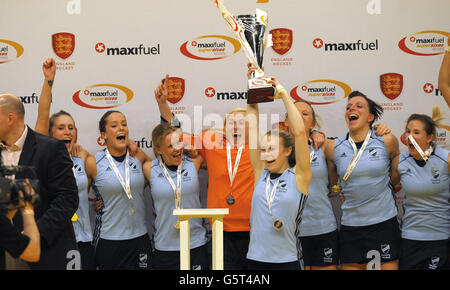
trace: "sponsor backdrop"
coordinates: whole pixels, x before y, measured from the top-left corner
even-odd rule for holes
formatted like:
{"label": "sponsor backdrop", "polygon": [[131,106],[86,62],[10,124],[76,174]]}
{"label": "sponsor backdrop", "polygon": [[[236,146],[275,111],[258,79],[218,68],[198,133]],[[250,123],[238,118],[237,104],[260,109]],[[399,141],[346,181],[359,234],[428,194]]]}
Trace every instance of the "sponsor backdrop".
{"label": "sponsor backdrop", "polygon": [[[112,109],[123,111],[129,121],[130,135],[144,151],[153,156],[151,137],[152,128],[159,123],[159,113],[152,93],[165,74],[169,74],[169,104],[175,113],[185,115],[185,129],[197,133],[208,127],[223,127],[221,117],[234,107],[246,107],[246,58],[239,43],[233,36],[212,0],[159,0],[155,1],[133,0],[45,0],[39,1],[17,0],[1,0],[0,5],[0,92],[11,92],[21,97],[26,109],[26,121],[34,128],[43,76],[41,68],[46,57],[54,57],[57,63],[57,72],[53,93],[52,113],[64,109],[74,116],[79,133],[78,141],[93,154],[103,146],[98,133],[98,120],[105,111]],[[385,110],[382,121],[389,126],[398,138],[402,134],[407,117],[414,112],[431,114],[433,104],[438,104],[447,115],[445,123],[450,126],[449,111],[437,86],[438,74],[450,28],[450,6],[448,0],[325,0],[319,1],[297,0],[227,0],[223,3],[235,15],[253,13],[257,7],[268,12],[273,45],[265,51],[264,63],[266,74],[277,76],[294,100],[305,99],[311,102],[320,117],[322,129],[328,136],[339,136],[347,133],[344,116],[347,95],[353,90],[359,90],[382,105]],[[284,118],[284,108],[280,101],[260,105],[260,112],[268,114],[266,128]],[[441,129],[438,133],[438,144],[449,149],[449,130]],[[401,144],[401,152],[407,149]]]}

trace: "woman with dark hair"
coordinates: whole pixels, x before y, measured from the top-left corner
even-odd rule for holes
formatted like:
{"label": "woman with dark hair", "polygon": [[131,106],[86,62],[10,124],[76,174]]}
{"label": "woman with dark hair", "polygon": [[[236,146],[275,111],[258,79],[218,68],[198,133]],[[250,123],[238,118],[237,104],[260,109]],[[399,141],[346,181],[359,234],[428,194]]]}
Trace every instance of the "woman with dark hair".
{"label": "woman with dark hair", "polygon": [[120,111],[107,111],[101,118],[99,122],[100,133],[106,144],[106,148],[100,151],[95,155],[97,172],[94,178],[93,187],[98,199],[102,199],[103,207],[97,215],[94,236],[94,242],[96,246],[95,258],[99,269],[149,269],[151,249],[145,218],[144,188],[146,183],[142,167],[145,162],[151,162],[150,158],[140,150],[135,157],[130,156],[127,148],[129,131],[126,118]]}
{"label": "woman with dark hair", "polygon": [[246,109],[249,120],[250,148],[250,157],[256,182],[251,205],[250,228],[250,241],[247,256],[249,263],[249,269],[302,269],[302,256],[298,238],[298,234],[303,209],[308,192],[309,183],[311,179],[310,156],[308,146],[308,139],[303,120],[286,91],[274,77],[270,82],[278,88],[276,98],[282,98],[288,113],[288,120],[291,133],[281,130],[272,130],[264,136],[260,147],[259,136],[259,113],[257,104],[249,104]]}
{"label": "woman with dark hair", "polygon": [[[153,227],[155,230],[153,238],[154,245],[153,266],[155,270],[180,270],[180,242],[179,219],[173,215],[173,209],[201,208],[200,195],[200,188],[198,174],[203,158],[199,155],[192,159],[184,154],[184,145],[181,139],[181,133],[179,129],[167,123],[163,123],[156,126],[152,132],[153,149],[157,158],[150,162],[144,164],[144,174],[150,182],[150,186],[155,218]],[[209,265],[207,242],[207,232],[202,219],[190,219],[190,243],[191,269],[202,270],[209,270]]]}
{"label": "woman with dark hair", "polygon": [[372,126],[375,121],[380,118],[383,112],[382,108],[366,96],[360,92],[354,91],[349,95],[345,115],[345,119],[350,132],[345,135],[325,144],[325,153],[330,171],[330,177],[334,182],[333,190],[344,194],[345,200],[342,205],[342,216],[339,236],[341,269],[366,269],[367,263],[373,259],[375,263],[379,262],[381,269],[398,269],[398,264],[400,241],[400,233],[397,218],[397,210],[390,181],[391,161],[399,155],[398,141],[392,133],[381,136],[377,136]]}
{"label": "woman with dark hair", "polygon": [[[400,155],[393,164],[394,169],[392,178],[394,183],[400,182],[405,193],[404,213],[401,226],[402,234],[401,253],[399,263],[399,269],[410,270],[428,270],[444,269],[448,262],[448,239],[450,235],[450,221],[449,162],[450,158],[449,151],[435,145],[436,127],[440,126],[439,122],[444,118],[436,105],[433,109],[432,117],[422,114],[413,114],[408,118],[405,130],[406,143],[408,150]],[[398,164],[398,172],[396,169]]]}

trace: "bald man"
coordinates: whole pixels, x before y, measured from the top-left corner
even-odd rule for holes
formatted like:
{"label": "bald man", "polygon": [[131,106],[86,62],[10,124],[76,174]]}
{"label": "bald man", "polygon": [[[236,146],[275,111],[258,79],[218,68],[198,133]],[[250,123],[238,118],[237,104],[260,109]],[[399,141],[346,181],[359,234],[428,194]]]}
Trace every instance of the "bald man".
{"label": "bald man", "polygon": [[[77,248],[71,218],[78,207],[78,192],[72,168],[73,164],[65,146],[64,142],[37,133],[27,126],[24,121],[25,113],[24,106],[18,97],[12,94],[0,94],[0,148],[2,165],[15,165],[34,166],[39,184],[38,193],[40,197],[40,202],[35,209],[36,219],[41,238],[41,254],[40,261],[36,263],[29,263],[30,269],[67,269],[69,265],[76,265],[76,261],[71,261],[77,258],[76,252]],[[22,225],[22,218],[19,214],[14,219],[14,223],[21,231]],[[24,174],[16,174],[15,179],[28,178],[32,180],[33,176],[24,176]]]}

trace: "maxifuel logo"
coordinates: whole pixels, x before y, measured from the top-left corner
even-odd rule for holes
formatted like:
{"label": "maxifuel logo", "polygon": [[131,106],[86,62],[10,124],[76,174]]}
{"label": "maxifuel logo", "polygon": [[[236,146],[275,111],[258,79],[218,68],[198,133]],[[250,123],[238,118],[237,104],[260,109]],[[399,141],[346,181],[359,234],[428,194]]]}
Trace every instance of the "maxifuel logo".
{"label": "maxifuel logo", "polygon": [[235,39],[230,37],[219,35],[205,35],[183,43],[180,48],[180,52],[184,55],[190,58],[198,60],[216,60],[225,58],[231,56],[235,54],[240,50],[241,44]]}
{"label": "maxifuel logo", "polygon": [[338,51],[375,51],[379,49],[379,44],[377,39],[373,41],[367,42],[363,42],[362,40],[358,40],[355,42],[325,42],[322,38],[317,38],[313,40],[312,45],[317,49],[322,49],[327,52]]}
{"label": "maxifuel logo", "polygon": [[242,92],[238,91],[234,92],[235,91],[216,92],[216,91],[213,87],[209,87],[205,89],[205,95],[209,98],[215,98],[218,100],[246,100],[248,96],[247,92]]}
{"label": "maxifuel logo", "polygon": [[0,64],[9,62],[14,60],[18,58],[23,54],[24,50],[24,48],[18,43],[10,40],[0,39]]}
{"label": "maxifuel logo", "polygon": [[325,105],[334,103],[339,101],[345,98],[350,94],[351,90],[350,86],[342,82],[334,80],[320,79],[322,80],[313,80],[305,83],[299,86],[293,88],[290,93],[291,97],[295,100],[305,100],[309,102],[313,105]]}
{"label": "maxifuel logo", "polygon": [[105,54],[109,56],[129,56],[134,55],[132,56],[141,55],[159,55],[161,52],[160,44],[156,44],[155,46],[144,46],[144,44],[140,44],[136,46],[118,47],[107,47],[103,42],[98,42],[94,47],[95,51],[101,54]]}
{"label": "maxifuel logo", "polygon": [[134,97],[134,93],[128,88],[124,86],[115,84],[96,84],[84,88],[76,92],[73,96],[73,101],[79,106],[91,109],[107,109],[114,108],[127,103]]}
{"label": "maxifuel logo", "polygon": [[423,91],[427,94],[438,96],[442,96],[442,93],[437,86],[435,86],[431,83],[428,82],[423,85]]}
{"label": "maxifuel logo", "polygon": [[443,54],[445,53],[445,46],[448,38],[450,34],[449,32],[433,30],[428,30],[426,31],[416,32],[416,33],[406,36],[399,41],[398,45],[400,49],[406,53],[418,56],[431,56]]}

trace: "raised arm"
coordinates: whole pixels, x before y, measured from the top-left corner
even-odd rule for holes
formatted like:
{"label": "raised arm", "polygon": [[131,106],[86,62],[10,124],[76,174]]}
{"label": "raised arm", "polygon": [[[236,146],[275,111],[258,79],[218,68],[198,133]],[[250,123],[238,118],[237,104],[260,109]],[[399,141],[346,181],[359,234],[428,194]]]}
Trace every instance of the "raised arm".
{"label": "raised arm", "polygon": [[44,61],[42,66],[42,70],[44,75],[44,80],[42,88],[40,98],[39,96],[38,115],[35,127],[35,131],[41,134],[45,135],[49,135],[49,126],[50,110],[52,98],[52,89],[55,76],[56,72],[56,64],[54,58],[49,58]]}
{"label": "raised arm", "polygon": [[[247,111],[246,116],[249,130],[248,134],[249,138],[249,155],[251,163],[253,168],[254,176],[255,181],[259,180],[260,175],[264,169],[265,165],[264,161],[261,159],[259,123],[259,109],[258,104],[247,104]],[[250,63],[247,64],[248,69],[247,74],[247,78],[251,79],[253,72],[257,69]]]}
{"label": "raised arm", "polygon": [[259,180],[259,178],[263,170],[264,170],[265,164],[263,160],[261,160],[260,147],[259,122],[259,111],[258,104],[247,104],[247,116],[246,114],[248,124],[249,132],[248,131],[249,137],[249,156],[253,169],[255,181]]}
{"label": "raised arm", "polygon": [[288,121],[290,132],[294,137],[295,143],[295,154],[296,162],[295,169],[297,186],[302,193],[307,194],[309,185],[312,175],[310,164],[310,157],[308,143],[308,135],[305,129],[303,119],[287,92],[279,83],[276,78],[272,78],[272,82],[277,88],[276,98],[281,98],[285,106],[288,116]]}
{"label": "raised arm", "polygon": [[448,44],[445,52],[444,55],[439,74],[438,86],[444,97],[444,98],[450,108],[450,36],[448,39]]}

